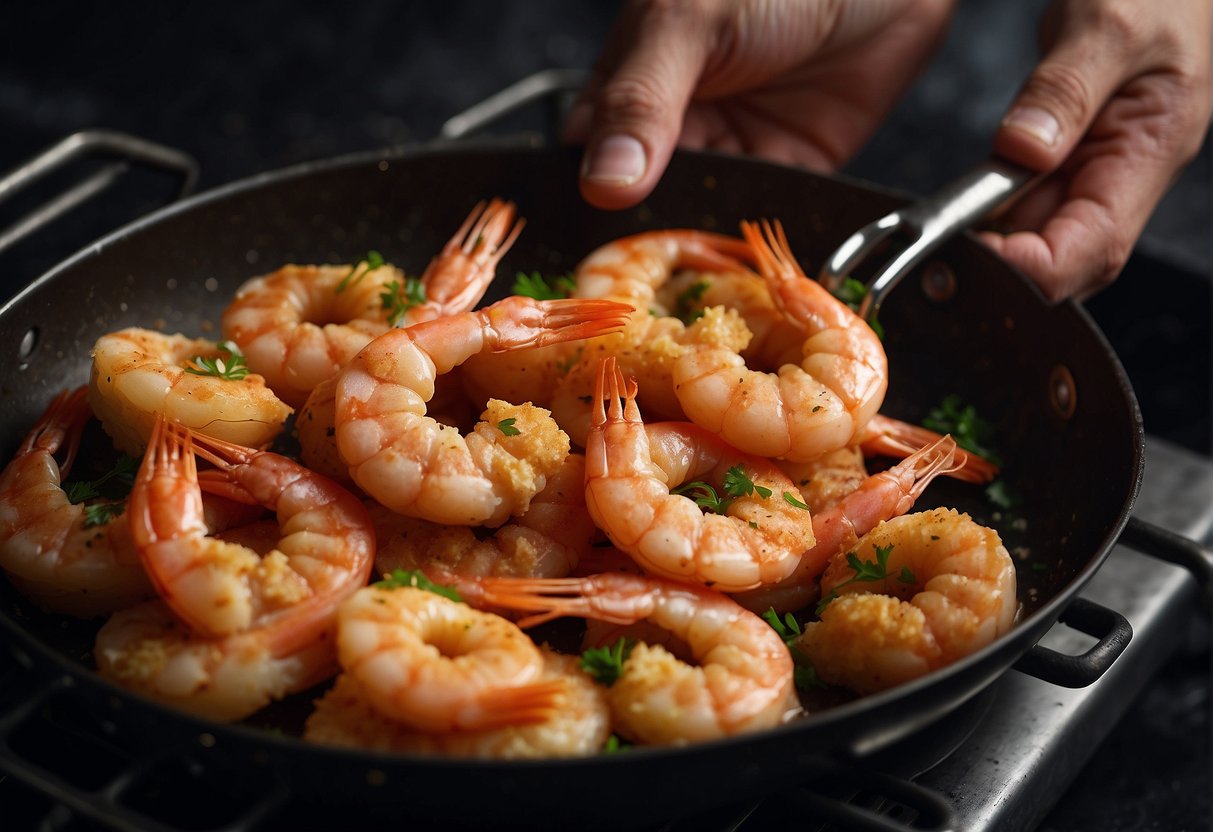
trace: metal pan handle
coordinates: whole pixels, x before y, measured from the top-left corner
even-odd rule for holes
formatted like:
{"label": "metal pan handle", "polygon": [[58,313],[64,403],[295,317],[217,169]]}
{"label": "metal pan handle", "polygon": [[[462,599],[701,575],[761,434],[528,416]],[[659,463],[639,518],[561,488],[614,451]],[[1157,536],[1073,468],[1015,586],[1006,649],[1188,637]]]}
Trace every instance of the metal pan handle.
{"label": "metal pan handle", "polygon": [[570,99],[583,87],[589,76],[588,71],[577,69],[548,69],[533,74],[522,79],[447,120],[440,129],[440,140],[452,141],[462,139],[527,106],[536,101],[545,100],[548,105],[548,140],[554,140]]}
{"label": "metal pan handle", "polygon": [[1118,541],[1138,551],[1185,568],[1194,576],[1200,588],[1203,607],[1206,613],[1213,613],[1213,550],[1180,535],[1131,515]]}
{"label": "metal pan handle", "polygon": [[859,314],[870,322],[875,319],[883,299],[907,273],[947,240],[980,219],[996,212],[1010,203],[1038,180],[1040,174],[999,159],[990,159],[945,187],[933,196],[888,214],[861,228],[839,246],[825,261],[818,275],[819,281],[830,291],[836,293],[856,268],[887,241],[893,246],[889,258],[868,283],[868,291],[859,308]]}
{"label": "metal pan handle", "polygon": [[119,132],[103,130],[89,130],[70,135],[0,178],[0,202],[29,187],[42,178],[80,157],[96,155],[108,157],[114,160],[86,179],[46,202],[0,233],[0,253],[8,248],[114,184],[129,168],[130,163],[139,164],[177,174],[181,180],[179,198],[191,192],[198,176],[198,163],[184,152]]}
{"label": "metal pan handle", "polygon": [[1083,688],[1098,680],[1124,651],[1132,637],[1132,626],[1122,614],[1082,597],[1076,597],[1058,618],[1060,622],[1097,639],[1097,643],[1082,655],[1068,655],[1037,644],[1026,652],[1014,666],[1015,669],[1047,682],[1067,688]]}

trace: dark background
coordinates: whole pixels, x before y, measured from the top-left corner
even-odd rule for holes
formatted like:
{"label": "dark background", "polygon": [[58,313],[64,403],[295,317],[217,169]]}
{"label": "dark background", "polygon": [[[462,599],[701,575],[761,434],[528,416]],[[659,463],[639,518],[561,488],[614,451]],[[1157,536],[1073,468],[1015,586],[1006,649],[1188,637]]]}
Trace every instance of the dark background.
{"label": "dark background", "polygon": [[[547,0],[413,2],[190,4],[92,4],[86,9],[51,0],[38,4],[5,4],[0,20],[0,173],[70,133],[93,126],[125,131],[189,152],[201,165],[200,190],[294,163],[387,146],[425,142],[436,136],[444,120],[540,68],[589,66],[605,37],[618,3]],[[1125,364],[1141,402],[1147,432],[1206,455],[1210,453],[1210,319],[1213,264],[1210,145],[1203,150],[1163,201],[1120,281],[1086,304]],[[986,157],[994,127],[1036,58],[1035,26],[1044,2],[971,0],[960,5],[951,35],[930,68],[846,173],[907,191],[927,194]],[[1195,625],[1192,633],[1177,634],[1178,653],[1099,752],[1043,827],[1052,830],[1198,829],[1209,826],[1208,631]],[[172,182],[137,172],[99,199],[0,256],[0,297],[4,298],[87,242],[171,197]],[[0,203],[0,231],[89,166],[85,161],[26,194]],[[500,130],[537,127],[537,119],[507,122]]]}

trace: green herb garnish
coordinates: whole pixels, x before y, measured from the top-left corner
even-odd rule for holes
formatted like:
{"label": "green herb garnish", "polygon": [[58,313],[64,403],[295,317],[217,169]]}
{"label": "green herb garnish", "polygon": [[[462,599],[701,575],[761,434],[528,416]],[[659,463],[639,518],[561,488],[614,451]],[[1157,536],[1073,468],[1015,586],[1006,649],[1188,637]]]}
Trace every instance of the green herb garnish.
{"label": "green herb garnish", "polygon": [[340,282],[335,289],[335,293],[341,293],[351,285],[355,284],[372,271],[385,265],[385,261],[380,252],[371,249],[366,255],[354,264],[350,271]]}
{"label": "green herb garnish", "polygon": [[931,410],[923,421],[923,426],[942,434],[951,434],[959,446],[988,460],[996,465],[1001,466],[1001,461],[994,445],[995,433],[993,424],[978,415],[974,406],[965,404],[959,395],[951,394],[943,399],[938,407]]}
{"label": "green herb garnish", "polygon": [[[847,276],[840,287],[833,293],[835,297],[857,313],[869,292],[868,287],[857,279]],[[883,341],[885,333],[883,327],[875,317],[868,324],[877,335]]]}
{"label": "green herb garnish", "polygon": [[89,481],[79,481],[67,484],[64,488],[70,502],[76,504],[105,497],[103,501],[84,507],[85,527],[103,525],[123,513],[125,506],[125,499],[129,494],[140,464],[138,460],[123,453],[118,459],[113,467],[99,478]]}
{"label": "green herb garnish", "polygon": [[515,436],[520,435],[521,431],[515,426],[516,421],[516,417],[510,417],[497,422],[497,428],[506,436]]}
{"label": "green herb garnish", "polygon": [[[838,589],[853,583],[882,581],[888,579],[887,562],[894,545],[885,547],[875,546],[876,561],[866,560],[861,562],[855,552],[851,552],[846,555],[846,561],[855,573],[852,577],[840,583],[827,595],[823,597],[817,606],[816,613],[819,617],[830,602],[838,597]],[[903,565],[896,579],[905,584],[913,584],[917,580],[908,566]]]}
{"label": "green herb garnish", "polygon": [[797,508],[808,511],[810,507],[790,492],[785,491],[783,494],[783,499],[789,504]]}
{"label": "green herb garnish", "polygon": [[636,644],[635,640],[622,637],[611,646],[606,647],[588,648],[581,654],[580,663],[581,668],[597,682],[609,687],[615,683],[622,673],[622,665],[627,660]]}
{"label": "green herb garnish", "polygon": [[243,356],[238,350],[235,344],[229,341],[224,341],[217,346],[227,357],[206,358],[199,356],[192,358],[184,368],[185,372],[197,375],[211,376],[227,380],[242,380],[250,373]]}
{"label": "green herb garnish", "polygon": [[702,481],[695,481],[683,484],[671,490],[672,494],[685,496],[693,500],[704,510],[723,515],[736,498],[757,494],[762,499],[767,499],[772,493],[771,489],[758,485],[750,478],[741,465],[736,465],[726,471],[723,486],[724,495],[720,495],[712,485]]}
{"label": "green herb garnish", "polygon": [[373,587],[384,589],[393,589],[405,587],[417,588],[431,592],[457,602],[462,602],[463,600],[459,593],[453,587],[437,584],[419,571],[401,569],[397,568],[387,575],[381,580],[372,584]]}
{"label": "green herb garnish", "polygon": [[604,754],[612,754],[625,752],[633,748],[633,745],[622,739],[616,734],[611,734],[607,739],[601,751]]}
{"label": "green herb garnish", "polygon": [[568,298],[576,287],[575,281],[571,275],[564,275],[553,278],[550,283],[539,272],[535,271],[528,275],[522,272],[517,274],[512,290],[513,294],[533,298],[537,300],[552,300]]}
{"label": "green herb garnish", "polygon": [[710,287],[710,283],[705,280],[700,280],[683,289],[676,297],[672,315],[688,326],[703,316],[704,310],[697,307],[703,296]]}
{"label": "green herb garnish", "polygon": [[807,690],[814,687],[825,687],[819,679],[811,662],[796,642],[802,634],[802,629],[799,623],[791,613],[786,613],[782,620],[773,607],[769,607],[761,616],[777,633],[788,647],[794,662],[793,680],[798,689]]}
{"label": "green herb garnish", "polygon": [[384,291],[380,294],[381,308],[388,312],[388,325],[395,327],[410,309],[423,305],[426,301],[425,287],[418,278],[407,277],[403,284],[395,280],[389,281],[384,287]]}
{"label": "green herb garnish", "polygon": [[1019,506],[1022,501],[1018,494],[1011,489],[1002,479],[996,479],[986,487],[985,492],[987,499],[994,505],[1004,509],[1010,509]]}

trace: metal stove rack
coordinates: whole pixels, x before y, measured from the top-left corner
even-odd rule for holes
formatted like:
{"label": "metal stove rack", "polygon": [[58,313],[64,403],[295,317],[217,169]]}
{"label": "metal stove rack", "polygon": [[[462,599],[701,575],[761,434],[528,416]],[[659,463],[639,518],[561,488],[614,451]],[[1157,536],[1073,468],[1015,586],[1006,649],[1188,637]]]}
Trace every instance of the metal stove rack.
{"label": "metal stove rack", "polygon": [[[1134,636],[1125,652],[1099,682],[1081,690],[1061,688],[1013,671],[944,720],[943,739],[930,745],[914,737],[864,760],[864,770],[758,801],[688,817],[661,827],[662,832],[756,832],[773,828],[803,828],[810,817],[819,829],[1026,831],[1037,826],[1135,697],[1173,651],[1176,638],[1199,607],[1197,582],[1186,571],[1118,545],[1082,595],[1123,613],[1133,626]],[[255,832],[279,828],[318,828],[316,819],[293,813],[288,788],[268,775],[259,780],[242,767],[201,764],[188,747],[170,748],[151,758],[124,741],[120,731],[64,676],[30,692],[31,659],[14,649],[0,651],[0,755],[21,761],[8,779],[0,777],[3,828],[88,832],[92,830],[144,831]],[[1152,438],[1147,444],[1147,471],[1136,509],[1138,516],[1195,539],[1205,539],[1213,526],[1213,463]],[[1091,638],[1059,624],[1041,642],[1058,651],[1079,654],[1090,646]]]}

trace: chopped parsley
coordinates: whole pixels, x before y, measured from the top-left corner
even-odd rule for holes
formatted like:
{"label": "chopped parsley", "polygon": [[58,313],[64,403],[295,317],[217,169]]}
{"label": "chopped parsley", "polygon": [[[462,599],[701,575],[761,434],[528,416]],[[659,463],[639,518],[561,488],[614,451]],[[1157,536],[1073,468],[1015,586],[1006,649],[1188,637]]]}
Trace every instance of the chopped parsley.
{"label": "chopped parsley", "polygon": [[393,280],[388,282],[384,287],[384,291],[379,295],[382,309],[388,312],[388,324],[394,327],[399,324],[409,310],[422,305],[426,302],[425,288],[419,278],[407,277],[402,285],[400,281]]}
{"label": "chopped parsley", "polygon": [[393,589],[405,587],[417,588],[431,592],[457,602],[462,602],[462,597],[453,587],[437,584],[432,581],[420,571],[401,569],[397,568],[387,575],[381,580],[372,584],[373,587],[384,589]]}
{"label": "chopped parsley", "polygon": [[372,271],[385,265],[385,261],[380,252],[371,249],[365,256],[356,262],[347,274],[336,287],[335,292],[340,293],[350,286],[355,284]]}
{"label": "chopped parsley", "polygon": [[[860,561],[854,550],[846,555],[846,560],[855,574],[850,578],[840,583],[828,594],[822,598],[815,611],[819,617],[827,605],[839,596],[838,589],[853,583],[882,581],[888,579],[887,562],[894,545],[885,547],[875,546],[876,561],[867,560]],[[908,566],[903,565],[896,579],[904,584],[913,584],[917,580]]]}
{"label": "chopped parsley", "polygon": [[923,421],[923,426],[942,434],[951,434],[959,446],[1001,467],[1001,460],[995,448],[995,433],[993,424],[977,414],[975,406],[965,403],[958,394],[950,394],[943,399],[938,407],[932,409]]}
{"label": "chopped parsley", "polygon": [[799,623],[791,613],[786,613],[782,621],[773,607],[769,607],[761,616],[774,629],[788,647],[794,662],[793,680],[796,687],[802,690],[825,686],[818,677],[812,663],[796,643],[803,631]]}
{"label": "chopped parsley", "polygon": [[516,426],[516,416],[500,420],[496,425],[500,432],[506,436],[515,436],[520,435],[521,431]]}
{"label": "chopped parsley", "polygon": [[732,467],[726,471],[723,484],[723,495],[719,494],[714,487],[704,481],[695,481],[683,484],[671,490],[672,494],[686,496],[706,511],[723,515],[735,499],[755,494],[763,500],[771,496],[773,490],[756,484],[749,476],[740,464]]}
{"label": "chopped parsley", "polygon": [[140,462],[133,457],[123,454],[111,469],[97,479],[89,481],[79,481],[67,484],[64,489],[71,504],[77,504],[90,500],[105,499],[84,507],[85,526],[89,527],[106,524],[124,511],[126,498],[130,493]]}
{"label": "chopped parsley", "polygon": [[795,496],[790,492],[783,492],[783,497],[786,502],[794,507],[807,511],[809,510],[809,506]]}
{"label": "chopped parsley", "polygon": [[205,358],[201,356],[194,357],[184,367],[185,372],[196,375],[211,376],[227,380],[243,380],[250,372],[241,353],[232,341],[224,341],[217,346],[226,357]]}
{"label": "chopped parsley", "polygon": [[581,653],[580,664],[581,668],[597,682],[609,687],[615,683],[621,675],[623,663],[627,660],[636,644],[635,640],[620,637],[613,646],[589,648]]}
{"label": "chopped parsley", "polygon": [[602,749],[601,753],[606,754],[614,754],[624,752],[632,748],[633,745],[622,739],[617,734],[611,734],[607,739]]}
{"label": "chopped parsley", "polygon": [[[857,279],[850,277],[846,277],[841,285],[833,294],[839,300],[857,313],[863,301],[869,293],[868,287]],[[868,324],[882,341],[885,335],[883,327],[875,317]]]}
{"label": "chopped parsley", "polygon": [[539,272],[535,271],[528,275],[520,271],[516,277],[512,290],[513,294],[532,298],[538,300],[556,300],[570,297],[577,285],[571,273],[553,278],[549,283]]}
{"label": "chopped parsley", "polygon": [[672,317],[676,317],[688,326],[704,315],[704,310],[698,306],[703,296],[710,287],[710,283],[706,280],[699,280],[684,289],[676,296],[672,313]]}

